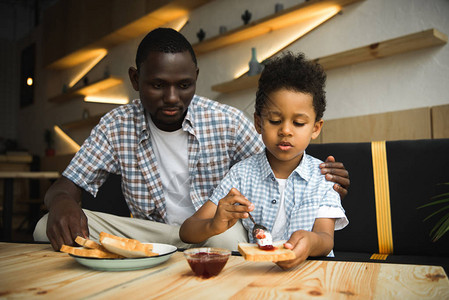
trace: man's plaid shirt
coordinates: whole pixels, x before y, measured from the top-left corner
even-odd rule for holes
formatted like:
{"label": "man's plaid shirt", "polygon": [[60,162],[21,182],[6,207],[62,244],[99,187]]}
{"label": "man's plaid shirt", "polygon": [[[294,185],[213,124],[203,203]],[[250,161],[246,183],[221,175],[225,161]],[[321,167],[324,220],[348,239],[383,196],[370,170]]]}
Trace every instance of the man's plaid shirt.
{"label": "man's plaid shirt", "polygon": [[[109,173],[122,175],[122,190],[132,215],[137,218],[166,222],[166,214],[164,194],[158,170],[158,165],[153,149],[143,107],[140,100],[135,100],[131,103],[117,108],[106,114],[93,130],[62,175],[69,179],[79,186],[95,196],[99,188],[106,179]],[[182,125],[183,130],[189,133],[188,142],[188,151],[190,182],[190,196],[195,209],[199,209],[208,199],[215,188],[235,163],[263,150],[263,144],[252,123],[238,109],[198,96],[194,96]]]}

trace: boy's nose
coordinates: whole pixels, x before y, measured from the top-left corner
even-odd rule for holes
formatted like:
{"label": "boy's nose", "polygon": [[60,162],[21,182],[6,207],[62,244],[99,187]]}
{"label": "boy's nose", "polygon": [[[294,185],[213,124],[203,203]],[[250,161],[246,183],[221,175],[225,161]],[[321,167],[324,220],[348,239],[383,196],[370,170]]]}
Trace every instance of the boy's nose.
{"label": "boy's nose", "polygon": [[288,136],[292,134],[291,126],[289,124],[285,124],[286,123],[282,124],[282,125],[279,130],[279,135],[284,136]]}

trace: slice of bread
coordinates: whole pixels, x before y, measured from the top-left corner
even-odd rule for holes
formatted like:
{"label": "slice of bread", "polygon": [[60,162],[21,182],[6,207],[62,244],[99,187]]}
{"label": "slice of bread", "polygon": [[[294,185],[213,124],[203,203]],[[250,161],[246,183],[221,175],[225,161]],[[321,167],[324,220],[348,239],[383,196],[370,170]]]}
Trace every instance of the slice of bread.
{"label": "slice of bread", "polygon": [[105,251],[99,249],[95,249],[81,248],[64,245],[62,245],[60,251],[63,252],[75,255],[84,257],[105,258],[122,258],[124,257],[118,254]]}
{"label": "slice of bread", "polygon": [[103,232],[100,232],[100,242],[108,251],[119,254],[125,257],[132,258],[154,256],[159,254],[152,252],[153,246],[152,244],[144,244],[137,240],[120,237]]}
{"label": "slice of bread", "polygon": [[274,242],[273,245],[276,248],[273,250],[263,250],[259,248],[257,244],[245,243],[238,243],[238,250],[246,260],[251,261],[270,261],[274,262],[294,259],[296,257],[294,252],[292,250],[284,248],[283,243],[285,242]]}
{"label": "slice of bread", "polygon": [[78,236],[77,236],[75,240],[76,243],[86,248],[93,249],[99,249],[104,251],[105,249],[103,246],[96,242],[92,240],[83,238],[84,237]]}

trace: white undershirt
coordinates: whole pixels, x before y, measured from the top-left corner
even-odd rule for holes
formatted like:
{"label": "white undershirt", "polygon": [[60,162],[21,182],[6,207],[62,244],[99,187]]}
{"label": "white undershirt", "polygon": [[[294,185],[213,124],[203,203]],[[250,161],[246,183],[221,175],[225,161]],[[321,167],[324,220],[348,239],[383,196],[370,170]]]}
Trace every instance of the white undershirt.
{"label": "white undershirt", "polygon": [[153,147],[158,164],[158,169],[161,179],[166,202],[166,213],[168,224],[176,225],[180,225],[189,217],[196,213],[190,197],[190,182],[188,166],[188,147],[187,143],[189,134],[181,129],[171,132],[162,131],[153,123],[149,114],[147,114],[152,142]]}
{"label": "white undershirt", "polygon": [[[279,207],[275,221],[272,231],[272,237],[273,241],[278,241],[283,239],[283,236],[286,229],[287,217],[285,210],[284,192],[287,179],[280,179],[276,178],[279,185],[280,198],[280,202]],[[338,230],[344,228],[349,222],[344,212],[340,208],[336,207],[325,206],[321,206],[318,211],[316,218],[336,218],[335,226],[334,230]]]}
{"label": "white undershirt", "polygon": [[287,179],[280,179],[276,178],[277,181],[279,185],[280,199],[279,207],[278,210],[273,227],[271,234],[272,234],[272,240],[274,241],[278,241],[282,240],[285,229],[286,229],[287,217],[285,210],[284,192]]}

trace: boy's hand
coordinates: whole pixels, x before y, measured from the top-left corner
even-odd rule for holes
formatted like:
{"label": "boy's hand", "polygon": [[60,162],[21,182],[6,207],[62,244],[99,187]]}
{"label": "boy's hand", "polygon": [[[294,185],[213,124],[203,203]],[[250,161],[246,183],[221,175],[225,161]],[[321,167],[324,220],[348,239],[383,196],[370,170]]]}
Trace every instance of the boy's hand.
{"label": "boy's hand", "polygon": [[284,248],[291,249],[295,252],[296,258],[291,260],[277,262],[276,264],[284,270],[292,268],[297,266],[303,262],[308,258],[310,254],[311,244],[311,232],[302,230],[299,230],[294,232],[288,241],[284,244]]}
{"label": "boy's hand", "polygon": [[220,233],[225,231],[231,227],[240,219],[244,218],[248,218],[248,212],[254,210],[254,205],[236,189],[232,188],[229,192],[224,198],[219,201],[215,215],[213,219],[212,228],[215,231]]}
{"label": "boy's hand", "polygon": [[335,158],[332,156],[328,156],[325,162],[320,164],[321,174],[325,175],[325,178],[329,181],[335,182],[334,186],[334,190],[340,194],[340,198],[343,199],[347,195],[350,184],[349,174],[342,162],[335,162]]}

